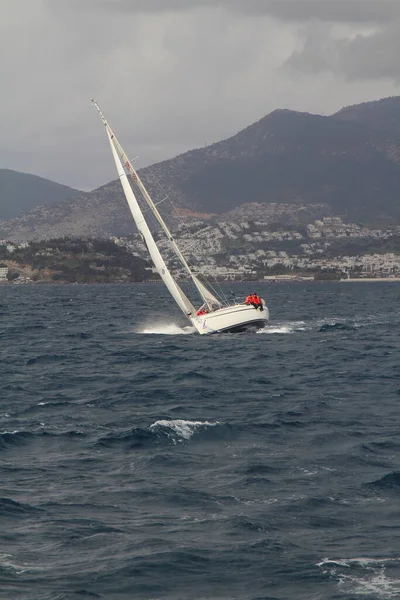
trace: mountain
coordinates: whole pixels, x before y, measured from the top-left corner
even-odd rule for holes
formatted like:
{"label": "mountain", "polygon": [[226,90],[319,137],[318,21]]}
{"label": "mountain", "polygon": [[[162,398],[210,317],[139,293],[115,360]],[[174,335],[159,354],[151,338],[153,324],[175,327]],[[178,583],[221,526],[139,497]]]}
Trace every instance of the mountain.
{"label": "mountain", "polygon": [[[140,173],[157,203],[168,195],[176,206],[188,213],[234,214],[240,219],[241,210],[248,215],[248,203],[259,206],[284,205],[286,211],[300,212],[301,207],[319,207],[317,213],[323,206],[326,215],[338,215],[348,220],[370,222],[400,221],[400,96],[344,108],[334,115],[324,116],[285,110],[276,110],[232,137],[207,147],[191,151],[141,170]],[[54,206],[40,207],[17,218],[0,223],[1,235],[16,239],[37,239],[64,235],[77,236],[90,235],[94,237],[128,233],[134,229],[119,182],[114,181],[92,192],[83,194]],[[104,152],[110,152],[105,141]],[[161,190],[157,182],[162,182]]]}
{"label": "mountain", "polygon": [[10,219],[30,210],[40,205],[52,205],[77,195],[79,191],[70,187],[56,183],[41,177],[6,169],[0,169],[0,218],[5,220]]}
{"label": "mountain", "polygon": [[398,138],[400,135],[400,101],[399,97],[390,97],[376,101],[366,102],[356,105],[348,106],[343,108],[338,112],[334,116],[344,120],[356,121],[363,124],[367,124],[369,128],[377,131],[386,132],[391,135],[395,134]]}

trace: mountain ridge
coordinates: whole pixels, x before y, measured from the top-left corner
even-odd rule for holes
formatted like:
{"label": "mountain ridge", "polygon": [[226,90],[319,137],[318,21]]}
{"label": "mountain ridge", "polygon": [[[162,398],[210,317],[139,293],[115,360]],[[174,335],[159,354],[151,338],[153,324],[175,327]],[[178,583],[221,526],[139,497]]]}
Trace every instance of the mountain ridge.
{"label": "mountain ridge", "polygon": [[[400,220],[398,197],[400,193],[400,96],[345,107],[333,115],[327,116],[282,109],[276,110],[228,138],[203,148],[194,149],[140,170],[140,175],[157,203],[168,195],[179,209],[199,214],[215,214],[221,216],[249,203],[260,205],[281,204],[296,207],[314,205],[326,205],[327,213],[358,221]],[[85,192],[52,207],[38,207],[18,218],[0,222],[0,231],[17,239],[39,239],[49,230],[48,235],[104,236],[125,234],[134,228],[118,179],[90,192]],[[105,143],[104,152],[109,151]],[[162,180],[162,190],[158,184]]]}
{"label": "mountain ridge", "polygon": [[80,193],[80,190],[52,181],[43,177],[10,169],[0,169],[0,219],[8,220],[32,209],[39,205],[51,205],[73,197]]}

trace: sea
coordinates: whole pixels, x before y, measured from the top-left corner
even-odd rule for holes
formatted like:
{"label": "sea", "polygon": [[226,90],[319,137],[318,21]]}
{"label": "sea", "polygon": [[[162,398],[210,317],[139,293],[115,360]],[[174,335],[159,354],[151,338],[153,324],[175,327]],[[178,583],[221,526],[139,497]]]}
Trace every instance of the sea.
{"label": "sea", "polygon": [[400,283],[372,282],[225,283],[226,292],[240,298],[257,291],[269,305],[271,322],[259,332],[198,336],[186,322],[162,284],[90,285],[4,285],[0,286],[0,596],[1,600],[386,600],[400,597]]}

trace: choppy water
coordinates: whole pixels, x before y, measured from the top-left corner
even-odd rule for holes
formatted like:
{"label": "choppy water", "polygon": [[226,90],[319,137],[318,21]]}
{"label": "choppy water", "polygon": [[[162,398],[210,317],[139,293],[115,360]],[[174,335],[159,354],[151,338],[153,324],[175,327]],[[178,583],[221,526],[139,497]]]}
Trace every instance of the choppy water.
{"label": "choppy water", "polygon": [[[332,600],[400,598],[400,284],[298,283],[257,286],[271,308],[271,325],[261,333],[200,337],[185,326],[162,285],[102,286],[0,286],[1,352],[0,377],[0,598],[24,600],[132,599],[199,600]],[[240,284],[235,290],[245,295],[250,289]]]}

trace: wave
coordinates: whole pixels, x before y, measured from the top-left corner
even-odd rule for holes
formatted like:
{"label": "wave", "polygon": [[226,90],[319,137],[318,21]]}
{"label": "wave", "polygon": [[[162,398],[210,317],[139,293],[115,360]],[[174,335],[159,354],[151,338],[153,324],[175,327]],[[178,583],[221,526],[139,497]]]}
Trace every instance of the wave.
{"label": "wave", "polygon": [[64,406],[69,406],[70,402],[66,400],[62,400],[58,401],[43,401],[39,402],[35,405],[29,408],[29,410],[35,409],[36,407],[41,406],[57,407]]}
{"label": "wave", "polygon": [[190,439],[199,429],[216,426],[218,422],[198,421],[193,421],[178,419],[174,420],[160,420],[153,423],[147,428],[143,428],[139,427],[107,435],[98,439],[96,444],[107,447],[112,447],[116,445],[127,445],[128,449],[141,448],[150,445],[162,443],[164,441],[175,444],[182,441]]}
{"label": "wave", "polygon": [[70,338],[74,338],[87,339],[91,337],[91,334],[90,334],[86,332],[77,332],[75,333],[68,333],[67,332],[66,337]]}
{"label": "wave", "polygon": [[283,322],[272,325],[268,325],[265,327],[257,331],[258,334],[289,334],[294,333],[300,331],[304,331],[307,329],[305,321],[294,321],[292,322]]}
{"label": "wave", "polygon": [[178,436],[178,438],[186,439],[190,439],[197,430],[202,427],[213,427],[219,424],[218,422],[198,421],[193,421],[178,419],[174,420],[161,420],[157,421],[150,426],[150,429],[156,429],[160,432],[164,433],[168,436],[172,434],[174,436]]}
{"label": "wave", "polygon": [[11,446],[20,446],[29,442],[32,438],[33,434],[27,431],[14,430],[12,431],[6,431],[0,432],[0,449],[5,449]]}
{"label": "wave", "polygon": [[145,325],[135,333],[146,334],[171,335],[187,335],[195,333],[196,329],[191,326],[186,326],[182,327],[173,323],[159,323],[155,324],[151,324]]}
{"label": "wave", "polygon": [[[73,598],[76,598],[76,600],[79,600],[79,598],[93,598],[102,599],[106,598],[103,596],[88,590],[82,589],[83,590],[78,590],[73,592]],[[60,598],[60,600],[68,600],[68,596],[63,597],[65,598]]]}
{"label": "wave", "polygon": [[400,558],[383,558],[359,557],[361,558],[341,559],[333,559],[325,558],[315,565],[321,568],[322,572],[337,580],[341,592],[348,594],[373,597],[383,599],[399,598],[400,590],[400,579],[388,576],[387,570],[392,569],[396,569],[396,574],[400,565]]}
{"label": "wave", "polygon": [[353,330],[358,328],[354,325],[348,324],[341,322],[334,322],[330,323],[328,323],[322,324],[317,331],[324,332],[342,330]]}
{"label": "wave", "polygon": [[380,441],[375,441],[367,443],[363,443],[360,447],[362,451],[365,451],[371,453],[378,454],[385,450],[394,450],[399,448],[400,444],[391,440],[384,440]]}
{"label": "wave", "polygon": [[114,447],[112,446],[127,444],[128,448],[131,449],[144,447],[153,437],[152,433],[146,429],[138,427],[139,428],[134,428],[127,431],[126,430],[115,433],[111,433],[98,439],[95,444],[106,447]]}
{"label": "wave", "polygon": [[279,321],[269,324],[265,327],[257,331],[257,333],[268,334],[291,334],[301,332],[314,331],[321,332],[348,331],[355,330],[365,326],[373,326],[383,322],[374,315],[362,319],[355,317],[350,319],[339,317],[334,317],[318,318],[307,320],[285,321]]}
{"label": "wave", "polygon": [[15,562],[12,554],[0,554],[0,570],[11,572],[17,574],[21,574],[25,572],[25,565],[20,564]]}
{"label": "wave", "polygon": [[86,437],[85,432],[78,430],[68,430],[60,432],[56,432],[40,429],[34,432],[19,430],[0,432],[0,449],[6,450],[8,448],[16,446],[21,446],[27,444],[35,438],[58,437],[57,438],[63,437],[67,438],[82,437]]}
{"label": "wave", "polygon": [[357,329],[357,325],[330,318],[325,319],[318,319],[307,321],[285,321],[267,325],[266,327],[257,331],[257,333],[270,334],[291,334],[300,332],[313,331],[325,332],[339,330],[348,330]]}
{"label": "wave", "polygon": [[10,517],[16,515],[24,514],[34,512],[42,510],[30,505],[17,502],[12,500],[8,498],[2,497],[0,500],[0,515],[3,517]]}
{"label": "wave", "polygon": [[44,354],[36,357],[30,358],[24,363],[28,366],[35,364],[46,364],[56,362],[67,359],[68,357],[67,355],[59,354]]}
{"label": "wave", "polygon": [[[257,334],[290,334],[315,330],[313,331],[325,332],[345,330],[356,330],[363,326],[370,326],[382,323],[375,314],[362,318],[356,317],[349,319],[338,317],[317,318],[308,320],[282,321],[271,323],[261,329],[257,330]],[[172,335],[185,335],[197,332],[193,326],[180,326],[173,323],[168,323],[163,322],[159,323],[146,324],[136,331],[136,333],[147,334]]]}
{"label": "wave", "polygon": [[386,489],[400,489],[400,471],[396,471],[387,474],[381,478],[372,482],[364,484],[369,487],[374,487]]}

